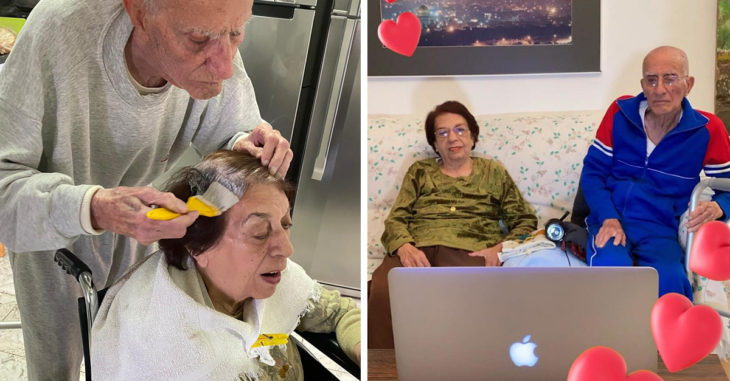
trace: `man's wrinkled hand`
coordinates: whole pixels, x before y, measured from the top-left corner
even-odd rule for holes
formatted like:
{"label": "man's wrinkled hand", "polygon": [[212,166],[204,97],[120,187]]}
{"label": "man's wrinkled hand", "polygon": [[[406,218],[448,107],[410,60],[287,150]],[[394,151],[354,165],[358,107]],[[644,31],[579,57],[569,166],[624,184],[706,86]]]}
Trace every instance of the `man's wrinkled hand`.
{"label": "man's wrinkled hand", "polygon": [[689,232],[695,233],[702,225],[708,222],[716,220],[722,217],[724,213],[717,202],[713,201],[699,201],[696,206],[694,211],[690,212],[686,226]]}
{"label": "man's wrinkled hand", "polygon": [[245,151],[260,159],[261,163],[268,167],[270,173],[282,178],[286,175],[293,156],[289,142],[281,135],[279,131],[275,130],[267,123],[262,123],[255,128],[247,137],[240,140],[234,145],[233,150],[241,151]]}
{"label": "man's wrinkled hand", "polygon": [[612,219],[605,219],[602,225],[595,237],[595,245],[599,248],[605,247],[604,246],[612,237],[614,246],[621,245],[626,247],[626,236],[622,228],[620,221],[612,218]]}
{"label": "man's wrinkled hand", "polygon": [[[163,192],[151,187],[118,187],[107,189],[101,189],[95,192],[91,201],[91,219],[93,228],[109,231],[136,239],[140,244],[147,245],[160,239],[171,238],[181,238],[186,234],[186,230],[198,217],[198,211],[188,212],[187,204],[170,193]],[[161,206],[183,215],[167,221],[150,220],[145,214],[151,209],[151,205]]]}
{"label": "man's wrinkled hand", "polygon": [[501,262],[498,255],[502,249],[502,243],[474,252],[468,253],[469,256],[480,256],[484,257],[485,261],[485,265],[489,267],[501,266]]}
{"label": "man's wrinkled hand", "polygon": [[402,264],[406,267],[432,267],[428,260],[424,252],[420,250],[411,244],[407,243],[397,249],[396,253],[399,257]]}

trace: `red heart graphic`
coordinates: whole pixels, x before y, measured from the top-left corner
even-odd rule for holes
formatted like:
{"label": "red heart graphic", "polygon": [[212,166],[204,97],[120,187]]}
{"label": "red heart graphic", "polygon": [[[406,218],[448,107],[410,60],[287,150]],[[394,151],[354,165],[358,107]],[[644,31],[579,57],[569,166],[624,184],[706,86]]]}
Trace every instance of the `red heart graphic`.
{"label": "red heart graphic", "polygon": [[694,272],[713,280],[722,281],[730,279],[730,227],[724,223],[719,221],[712,221],[703,225],[699,230],[694,239],[690,259],[690,269]]}
{"label": "red heart graphic", "polygon": [[719,314],[708,306],[700,305],[695,307],[690,300],[681,294],[673,293],[667,293],[656,301],[651,312],[651,326],[654,339],[660,355],[669,371],[674,372],[687,368],[701,360],[715,348],[720,340],[722,333],[722,324]]}
{"label": "red heart graphic", "polygon": [[636,371],[627,376],[627,367],[622,355],[609,347],[597,346],[589,349],[580,354],[572,364],[566,381],[662,381],[661,377],[651,371],[645,370]]}
{"label": "red heart graphic", "polygon": [[385,0],[387,3],[391,4],[395,2],[396,1],[398,0]]}
{"label": "red heart graphic", "polygon": [[378,28],[378,36],[381,42],[389,49],[399,54],[410,57],[414,53],[419,41],[421,30],[420,20],[413,14],[409,12],[404,12],[398,16],[397,21],[387,20],[381,22]]}

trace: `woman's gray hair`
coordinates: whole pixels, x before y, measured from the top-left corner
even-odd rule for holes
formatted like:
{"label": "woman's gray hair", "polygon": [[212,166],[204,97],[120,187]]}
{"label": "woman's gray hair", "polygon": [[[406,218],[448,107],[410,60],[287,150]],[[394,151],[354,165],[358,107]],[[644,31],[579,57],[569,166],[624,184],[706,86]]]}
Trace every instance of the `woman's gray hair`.
{"label": "woman's gray hair", "polygon": [[243,196],[250,183],[263,184],[281,181],[263,166],[258,159],[246,153],[233,154],[233,151],[221,150],[208,155],[205,159],[193,167],[190,173],[185,174],[189,187],[195,196],[204,193],[213,182],[218,182],[240,198]]}
{"label": "woman's gray hair", "polygon": [[[186,167],[176,173],[166,184],[165,189],[173,194],[178,198],[185,201],[192,196],[203,194],[214,181],[219,183],[241,198],[249,187],[256,184],[271,184],[280,189],[287,197],[291,203],[293,196],[293,187],[285,181],[271,174],[266,167],[261,164],[259,159],[245,152],[225,150],[219,150],[208,155],[198,164],[192,167]],[[187,229],[186,235],[178,239],[164,239],[159,241],[160,248],[164,252],[168,263],[180,269],[185,271],[189,256],[195,256],[215,246],[225,232],[228,211],[215,217],[200,217],[191,225]]]}

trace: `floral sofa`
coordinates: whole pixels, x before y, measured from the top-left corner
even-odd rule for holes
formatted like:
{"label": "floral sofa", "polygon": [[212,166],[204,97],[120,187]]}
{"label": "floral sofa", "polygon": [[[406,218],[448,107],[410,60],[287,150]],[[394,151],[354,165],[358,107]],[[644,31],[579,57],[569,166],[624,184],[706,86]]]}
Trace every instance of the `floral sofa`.
{"label": "floral sofa", "polygon": [[[476,156],[496,158],[504,165],[528,202],[535,208],[538,219],[538,226],[542,226],[548,219],[561,217],[565,211],[571,211],[577,189],[584,156],[595,135],[605,110],[583,111],[481,115],[476,116],[480,129],[479,140],[473,152]],[[367,131],[368,163],[368,224],[367,228],[368,278],[381,262],[385,252],[380,240],[384,228],[383,224],[396,197],[403,178],[409,166],[417,160],[436,155],[425,139],[423,127],[425,116],[425,115],[369,115]],[[717,282],[698,277],[694,280],[696,301],[727,310],[730,282]],[[721,351],[730,355],[730,346],[725,346],[729,349]],[[729,329],[728,319],[723,319]]]}

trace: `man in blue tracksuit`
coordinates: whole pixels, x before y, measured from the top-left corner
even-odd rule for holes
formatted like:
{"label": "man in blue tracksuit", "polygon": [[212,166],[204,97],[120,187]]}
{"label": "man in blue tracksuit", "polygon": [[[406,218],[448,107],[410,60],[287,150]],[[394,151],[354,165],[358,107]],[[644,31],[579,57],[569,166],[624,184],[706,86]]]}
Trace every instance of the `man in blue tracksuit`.
{"label": "man in blue tracksuit", "polygon": [[[730,140],[722,122],[713,114],[693,109],[686,97],[694,84],[694,77],[688,75],[688,62],[686,54],[680,49],[664,46],[652,50],[643,61],[642,93],[634,97],[622,97],[612,103],[599,126],[596,138],[585,156],[581,185],[591,213],[586,220],[589,232],[587,263],[592,266],[652,266],[659,273],[659,296],[671,292],[681,293],[692,300],[692,291],[684,267],[684,254],[678,242],[678,230],[679,218],[687,206],[694,186],[698,183],[700,170],[709,176],[730,178]],[[695,231],[705,222],[730,216],[730,193],[719,193],[714,196],[712,201],[700,202],[686,225],[690,231]]]}

